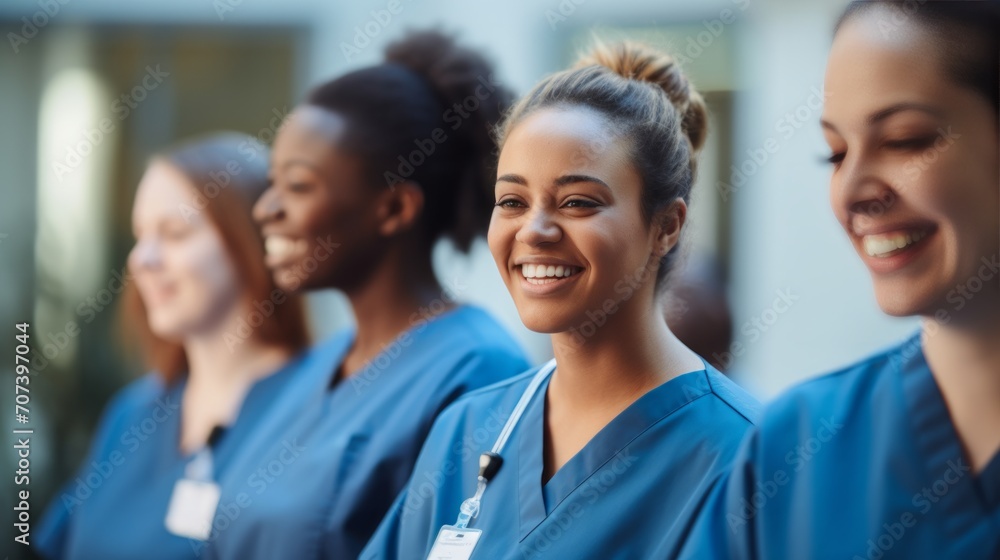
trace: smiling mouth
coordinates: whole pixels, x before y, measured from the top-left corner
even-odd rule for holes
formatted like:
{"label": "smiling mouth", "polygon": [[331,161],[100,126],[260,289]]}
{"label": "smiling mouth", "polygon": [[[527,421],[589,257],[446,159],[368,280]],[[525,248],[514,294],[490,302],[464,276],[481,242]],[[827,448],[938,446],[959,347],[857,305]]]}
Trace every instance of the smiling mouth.
{"label": "smiling mouth", "polygon": [[931,230],[923,229],[917,230],[913,229],[882,234],[865,235],[861,237],[862,245],[865,252],[869,257],[880,258],[888,258],[901,253],[911,248],[925,238]]}
{"label": "smiling mouth", "polygon": [[288,237],[277,235],[272,235],[265,238],[265,251],[268,263],[278,263],[286,261],[300,254],[305,251],[306,245],[305,240],[296,240]]}
{"label": "smiling mouth", "polygon": [[543,285],[555,283],[580,273],[583,269],[579,267],[565,265],[545,264],[524,264],[519,266],[522,277],[530,284],[539,285]]}

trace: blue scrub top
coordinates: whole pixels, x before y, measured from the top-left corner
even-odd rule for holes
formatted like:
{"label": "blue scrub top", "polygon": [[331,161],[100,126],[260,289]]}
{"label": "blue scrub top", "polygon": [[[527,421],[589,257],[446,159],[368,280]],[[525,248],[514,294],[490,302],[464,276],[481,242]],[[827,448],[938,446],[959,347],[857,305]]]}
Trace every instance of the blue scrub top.
{"label": "blue scrub top", "polygon": [[201,558],[248,559],[356,558],[409,477],[422,444],[439,412],[465,393],[514,376],[529,367],[521,349],[504,328],[482,309],[468,305],[454,308],[428,321],[420,319],[359,371],[331,386],[333,376],[353,342],[354,329],[341,333],[320,346],[329,365],[287,393],[264,429],[259,429],[236,465],[227,471],[219,512],[226,517],[204,548]]}
{"label": "blue scrub top", "polygon": [[[120,390],[106,407],[94,436],[89,454],[77,475],[53,499],[40,523],[32,544],[42,556],[52,559],[109,560],[120,559],[171,560],[197,557],[197,541],[174,535],[166,529],[164,522],[175,483],[184,476],[184,469],[193,455],[185,455],[179,450],[182,396],[186,379],[167,387],[158,374],[149,374]],[[236,420],[214,446],[214,470],[217,480],[231,467],[235,457],[266,416],[275,396],[287,389],[313,362],[301,355],[275,373],[259,380],[249,389]]]}
{"label": "blue scrub top", "polygon": [[[657,551],[673,551],[678,547],[711,484],[734,458],[740,439],[753,422],[759,405],[735,384],[706,364],[705,370],[683,374],[646,393],[603,428],[546,483],[542,484],[546,380],[529,404],[502,452],[503,464],[483,495],[480,513],[469,526],[483,531],[472,559],[587,558],[653,558]],[[508,417],[537,369],[506,382],[475,392],[455,403],[440,416],[421,453],[412,478],[360,558],[425,559],[442,525],[455,523],[461,503],[476,492],[479,453],[490,450]]]}
{"label": "blue scrub top", "polygon": [[768,407],[758,428],[749,434],[731,473],[719,480],[682,557],[702,559],[835,559],[842,560],[935,559],[1000,559],[1000,452],[979,475],[972,474],[945,403],[922,352],[918,334],[907,341],[848,368],[795,387]]}

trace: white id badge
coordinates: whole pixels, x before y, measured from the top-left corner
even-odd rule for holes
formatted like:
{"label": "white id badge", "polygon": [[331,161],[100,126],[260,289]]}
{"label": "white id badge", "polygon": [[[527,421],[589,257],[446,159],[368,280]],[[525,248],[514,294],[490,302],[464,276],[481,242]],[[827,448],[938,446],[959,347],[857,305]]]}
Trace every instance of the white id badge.
{"label": "white id badge", "polygon": [[482,531],[478,529],[459,529],[453,526],[446,525],[441,528],[429,554],[426,560],[468,560],[471,556],[473,551],[481,536]]}
{"label": "white id badge", "polygon": [[185,478],[176,482],[165,519],[166,528],[173,534],[184,537],[206,541],[211,533],[212,524],[220,497],[220,488],[215,482],[194,480]]}

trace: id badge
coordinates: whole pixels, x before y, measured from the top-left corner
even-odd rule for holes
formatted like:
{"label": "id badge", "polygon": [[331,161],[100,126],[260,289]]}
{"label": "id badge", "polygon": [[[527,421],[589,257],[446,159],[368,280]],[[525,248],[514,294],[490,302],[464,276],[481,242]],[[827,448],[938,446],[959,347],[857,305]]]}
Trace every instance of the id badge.
{"label": "id badge", "polygon": [[174,488],[165,520],[166,528],[175,535],[204,541],[208,539],[212,528],[212,524],[220,497],[220,488],[215,482],[194,480],[185,478],[177,481]]}
{"label": "id badge", "polygon": [[453,526],[446,525],[441,528],[426,560],[467,560],[471,557],[472,553],[482,534],[481,529],[459,529]]}

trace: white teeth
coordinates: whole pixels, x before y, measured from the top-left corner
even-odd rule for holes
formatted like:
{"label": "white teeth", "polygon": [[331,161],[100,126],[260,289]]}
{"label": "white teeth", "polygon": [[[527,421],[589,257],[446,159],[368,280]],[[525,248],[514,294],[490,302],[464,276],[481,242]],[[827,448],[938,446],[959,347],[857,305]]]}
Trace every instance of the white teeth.
{"label": "white teeth", "polygon": [[301,240],[295,240],[282,236],[270,236],[265,239],[265,250],[268,255],[282,257],[299,251],[304,250],[305,242]]}
{"label": "white teeth", "polygon": [[892,254],[920,240],[926,236],[926,231],[913,231],[879,235],[868,235],[863,237],[863,246],[865,251],[869,256],[876,257],[884,257]]}
{"label": "white teeth", "polygon": [[557,278],[568,277],[580,271],[580,269],[576,267],[560,265],[524,264],[521,268],[522,275],[526,278]]}

